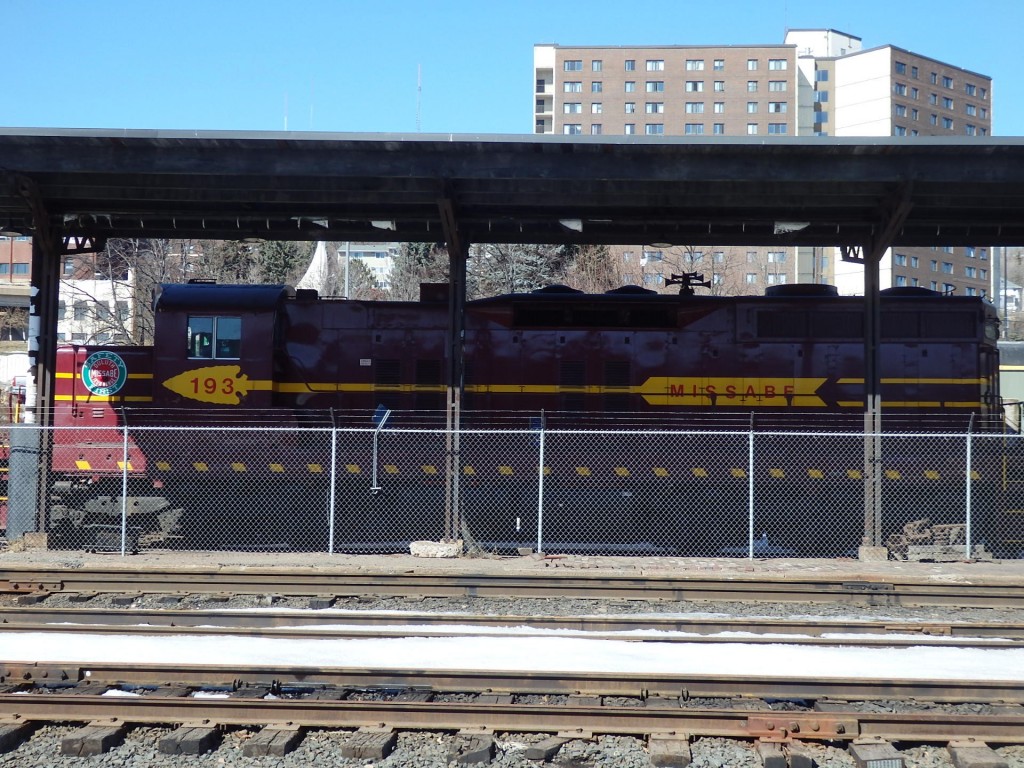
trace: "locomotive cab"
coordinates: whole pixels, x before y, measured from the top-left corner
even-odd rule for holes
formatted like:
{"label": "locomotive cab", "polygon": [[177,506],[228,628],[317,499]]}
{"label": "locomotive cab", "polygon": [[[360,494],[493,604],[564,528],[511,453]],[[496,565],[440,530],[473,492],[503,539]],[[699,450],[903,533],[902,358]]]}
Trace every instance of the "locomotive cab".
{"label": "locomotive cab", "polygon": [[154,404],[169,406],[241,406],[247,408],[264,408],[272,406],[279,345],[279,311],[284,301],[295,296],[294,288],[286,286],[184,284],[160,286],[154,298],[156,350],[154,362]]}

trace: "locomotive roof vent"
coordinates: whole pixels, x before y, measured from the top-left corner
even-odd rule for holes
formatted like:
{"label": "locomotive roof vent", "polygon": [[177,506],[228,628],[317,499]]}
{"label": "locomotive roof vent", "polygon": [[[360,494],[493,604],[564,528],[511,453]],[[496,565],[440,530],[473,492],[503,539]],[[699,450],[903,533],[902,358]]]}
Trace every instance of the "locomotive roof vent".
{"label": "locomotive roof vent", "polygon": [[605,294],[616,295],[653,295],[658,292],[635,285],[625,285],[620,287],[606,291]]}
{"label": "locomotive roof vent", "polygon": [[765,291],[765,296],[778,298],[807,297],[838,297],[838,291],[836,286],[826,284],[806,283],[796,283],[792,284],[784,284],[767,287]]}
{"label": "locomotive roof vent", "polygon": [[580,294],[584,292],[582,291],[563,284],[552,284],[534,290],[530,293],[539,294]]}
{"label": "locomotive roof vent", "polygon": [[295,291],[295,299],[299,302],[314,302],[319,298],[319,294],[316,289],[298,288]]}
{"label": "locomotive roof vent", "polygon": [[900,286],[896,287],[892,287],[880,290],[879,294],[883,296],[906,297],[934,297],[942,295],[941,292],[918,286]]}

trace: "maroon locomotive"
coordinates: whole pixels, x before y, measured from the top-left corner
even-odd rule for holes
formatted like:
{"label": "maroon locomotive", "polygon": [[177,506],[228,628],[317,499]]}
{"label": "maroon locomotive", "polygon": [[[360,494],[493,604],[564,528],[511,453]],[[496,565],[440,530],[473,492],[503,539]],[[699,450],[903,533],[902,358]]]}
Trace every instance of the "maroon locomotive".
{"label": "maroon locomotive", "polygon": [[[242,455],[262,439],[276,455],[262,461],[267,483],[257,485],[259,495],[296,495],[300,487],[327,482],[322,437],[298,438],[304,428],[343,423],[373,429],[372,413],[420,414],[417,423],[444,423],[448,338],[448,304],[443,291],[426,291],[421,302],[368,302],[319,297],[315,292],[280,286],[191,284],[162,286],[155,297],[155,344],[151,347],[65,346],[58,349],[51,526],[86,526],[118,510],[119,480],[128,468],[133,510],[147,527],[168,529],[161,516],[243,519],[250,512],[254,461]],[[654,429],[687,423],[698,414],[739,416],[794,427],[835,423],[844,414],[852,425],[864,409],[864,301],[840,296],[822,286],[784,286],[763,297],[664,296],[633,287],[594,296],[559,287],[468,302],[464,314],[463,424],[486,424],[485,415],[505,414],[503,423],[530,429],[543,414],[549,426],[575,426],[613,416]],[[998,382],[997,319],[994,308],[982,299],[899,290],[882,292],[882,410],[910,425],[920,415],[943,412],[946,426],[994,422],[1001,416]],[[695,491],[672,478],[702,479],[712,474],[714,461],[675,455],[633,470],[626,446],[619,454],[603,445],[587,467],[586,478],[608,475],[608,481],[591,491],[596,505],[604,494],[632,500],[652,499],[643,512],[696,492],[708,506],[729,495],[718,485]],[[461,468],[463,493],[477,492],[482,507],[529,505],[532,490],[510,491],[510,478],[536,477],[536,456],[512,450],[500,459]],[[349,481],[387,472],[408,491],[438,481],[431,462],[409,452],[372,466],[367,442],[334,460]],[[161,427],[257,424],[290,428],[286,433],[211,437],[211,431],[159,432]],[[577,495],[582,467],[567,464],[561,486],[558,466],[547,467],[551,495]],[[368,502],[363,488],[348,507],[355,516]],[[800,469],[803,479],[819,477],[813,467]],[[653,492],[641,478],[663,485]]]}

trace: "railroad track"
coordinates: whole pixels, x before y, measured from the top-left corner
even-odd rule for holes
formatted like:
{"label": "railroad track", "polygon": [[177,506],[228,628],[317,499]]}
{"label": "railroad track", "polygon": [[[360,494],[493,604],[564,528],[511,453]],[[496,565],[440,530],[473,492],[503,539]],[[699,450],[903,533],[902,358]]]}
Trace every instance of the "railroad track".
{"label": "railroad track", "polygon": [[355,596],[489,597],[686,601],[750,601],[796,603],[840,603],[862,606],[1024,608],[1024,584],[954,584],[899,580],[801,579],[772,577],[713,579],[649,575],[566,575],[553,570],[534,574],[369,573],[357,571],[314,569],[238,568],[177,568],[147,567],[143,569],[47,568],[30,566],[0,568],[0,593],[25,595],[62,593],[231,594],[338,597]]}
{"label": "railroad track", "polygon": [[369,611],[265,611],[161,609],[0,608],[0,634],[8,632],[90,633],[173,636],[222,635],[309,639],[417,637],[492,636],[502,629],[519,637],[550,636],[552,632],[584,633],[588,639],[609,639],[637,642],[834,645],[878,647],[936,646],[962,648],[1023,647],[1024,624],[951,622],[947,623],[805,619],[743,619],[633,615],[611,616],[507,616],[419,612],[387,613]]}

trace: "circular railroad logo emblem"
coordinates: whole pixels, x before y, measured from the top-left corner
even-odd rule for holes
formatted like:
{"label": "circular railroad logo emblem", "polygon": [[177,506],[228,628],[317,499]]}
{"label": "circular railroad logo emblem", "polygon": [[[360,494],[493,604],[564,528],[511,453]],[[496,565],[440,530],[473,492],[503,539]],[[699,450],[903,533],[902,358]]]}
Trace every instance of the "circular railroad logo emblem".
{"label": "circular railroad logo emblem", "polygon": [[114,352],[100,351],[92,354],[87,358],[83,366],[81,375],[83,383],[90,393],[101,396],[106,396],[114,394],[122,388],[127,379],[127,367],[122,358]]}

